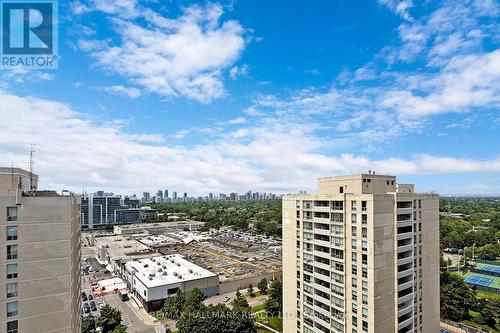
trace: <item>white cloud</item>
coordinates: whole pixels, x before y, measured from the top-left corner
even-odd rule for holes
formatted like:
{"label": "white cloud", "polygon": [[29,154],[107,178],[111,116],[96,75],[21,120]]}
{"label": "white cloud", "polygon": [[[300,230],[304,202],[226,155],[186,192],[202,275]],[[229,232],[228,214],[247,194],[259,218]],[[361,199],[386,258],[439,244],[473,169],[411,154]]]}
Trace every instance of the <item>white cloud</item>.
{"label": "white cloud", "polygon": [[87,1],[76,1],[71,4],[71,7],[73,14],[78,15],[84,14],[91,11],[100,11],[109,14],[115,15],[126,18],[134,18],[140,15],[140,10],[139,5],[137,0],[89,0]]}
{"label": "white cloud", "polygon": [[412,18],[409,12],[410,9],[414,6],[412,0],[378,0],[379,3],[387,7],[395,13],[400,16],[406,20],[412,20]]}
{"label": "white cloud", "polygon": [[137,23],[119,18],[111,19],[112,28],[120,35],[120,42],[116,44],[106,41],[93,41],[83,40],[78,44],[95,59],[101,67],[110,72],[118,74],[143,87],[150,91],[166,97],[182,96],[205,103],[224,96],[223,73],[235,63],[245,48],[244,29],[239,22],[232,20],[221,21],[222,6],[210,4],[204,7],[195,5],[185,8],[182,15],[174,19],[163,17],[150,10],[145,10],[145,18],[149,24],[146,28]]}
{"label": "white cloud", "polygon": [[174,132],[173,138],[176,139],[183,139],[191,132],[188,130],[181,130],[179,131],[175,133]]}
{"label": "white cloud", "polygon": [[422,82],[417,95],[410,90],[397,90],[388,92],[381,102],[381,106],[393,108],[401,115],[415,117],[450,112],[461,112],[468,111],[473,108],[488,106],[489,107],[498,107],[500,102],[500,49],[489,53],[465,56],[455,56],[439,74],[434,76],[431,80]]}
{"label": "white cloud", "polygon": [[249,72],[249,66],[245,64],[241,66],[235,66],[230,69],[229,74],[230,78],[234,80],[242,76],[248,76]]}
{"label": "white cloud", "polygon": [[232,125],[238,125],[245,124],[247,122],[245,118],[243,117],[236,117],[238,118],[234,118],[226,122],[229,124]]}
{"label": "white cloud", "polygon": [[131,87],[127,87],[119,85],[114,85],[116,86],[103,87],[103,90],[107,92],[122,95],[132,99],[135,99],[141,96],[141,92],[137,88]]}
{"label": "white cloud", "polygon": [[11,124],[0,132],[0,165],[9,165],[12,160],[16,166],[25,166],[28,147],[22,143],[38,142],[36,157],[36,172],[41,175],[42,188],[68,188],[79,192],[83,188],[94,190],[99,188],[122,193],[149,191],[167,186],[192,193],[247,190],[295,192],[299,189],[314,189],[315,177],[342,173],[365,172],[369,169],[382,173],[401,175],[462,173],[500,173],[500,157],[493,157],[489,160],[478,160],[450,157],[424,155],[407,158],[389,158],[381,160],[373,160],[361,155],[343,154],[336,156],[328,156],[320,152],[323,148],[323,142],[314,136],[314,132],[308,125],[287,123],[272,119],[263,120],[259,125],[243,129],[228,138],[213,141],[208,145],[199,145],[188,148],[169,144],[162,136],[147,134],[126,134],[121,127],[95,123],[87,119],[85,115],[74,111],[67,105],[52,101],[30,97],[21,97],[0,91],[0,115],[3,122]]}

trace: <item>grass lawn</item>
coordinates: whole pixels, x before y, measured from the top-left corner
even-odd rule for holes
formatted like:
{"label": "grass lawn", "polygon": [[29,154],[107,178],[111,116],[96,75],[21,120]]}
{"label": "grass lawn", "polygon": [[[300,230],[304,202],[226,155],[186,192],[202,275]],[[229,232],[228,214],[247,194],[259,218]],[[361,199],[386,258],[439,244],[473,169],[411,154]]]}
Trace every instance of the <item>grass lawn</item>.
{"label": "grass lawn", "polygon": [[283,330],[283,321],[281,317],[259,317],[258,316],[257,321],[270,327],[280,332],[284,331]]}
{"label": "grass lawn", "polygon": [[265,309],[265,304],[260,304],[262,305],[258,305],[252,308],[251,309],[251,313],[254,313]]}
{"label": "grass lawn", "polygon": [[257,328],[256,331],[257,329],[257,333],[271,333],[273,332],[263,328]]}

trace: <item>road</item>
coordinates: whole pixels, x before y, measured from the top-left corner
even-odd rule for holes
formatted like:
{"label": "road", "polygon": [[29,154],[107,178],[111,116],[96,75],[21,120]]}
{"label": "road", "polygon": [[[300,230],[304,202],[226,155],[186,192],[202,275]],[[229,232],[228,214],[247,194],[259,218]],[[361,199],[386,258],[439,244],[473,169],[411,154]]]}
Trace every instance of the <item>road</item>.
{"label": "road", "polygon": [[112,307],[119,309],[121,311],[122,315],[123,324],[127,326],[127,333],[158,333],[154,326],[144,324],[144,323],[131,304],[132,300],[129,300],[123,303],[117,294],[111,294],[103,297],[106,303]]}

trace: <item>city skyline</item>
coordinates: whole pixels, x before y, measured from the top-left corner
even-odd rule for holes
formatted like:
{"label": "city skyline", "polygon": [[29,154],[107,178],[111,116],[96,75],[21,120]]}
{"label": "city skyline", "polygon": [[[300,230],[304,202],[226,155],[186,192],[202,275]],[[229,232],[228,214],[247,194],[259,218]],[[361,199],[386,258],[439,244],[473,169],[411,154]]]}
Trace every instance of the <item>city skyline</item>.
{"label": "city skyline", "polygon": [[400,180],[419,182],[421,191],[438,191],[444,194],[499,194],[500,157],[496,142],[500,141],[498,105],[500,98],[500,54],[497,37],[499,5],[488,0],[444,1],[331,1],[310,6],[298,3],[285,7],[278,1],[244,3],[239,1],[158,3],[132,0],[76,0],[59,3],[59,69],[0,71],[0,116],[7,125],[0,133],[0,164],[28,168],[29,144],[35,144],[35,172],[41,175],[40,188],[94,191],[102,187],[114,192],[138,192],[167,185],[191,193],[245,192],[248,187],[260,192],[294,193],[299,190],[313,191],[316,176],[350,174],[375,170],[379,174],[398,174]]}

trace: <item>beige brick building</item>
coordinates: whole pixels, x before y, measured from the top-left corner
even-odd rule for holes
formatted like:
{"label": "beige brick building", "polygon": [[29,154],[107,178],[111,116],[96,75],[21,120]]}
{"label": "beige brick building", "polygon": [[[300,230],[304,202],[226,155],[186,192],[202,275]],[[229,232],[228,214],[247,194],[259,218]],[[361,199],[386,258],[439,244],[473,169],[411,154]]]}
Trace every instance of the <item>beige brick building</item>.
{"label": "beige brick building", "polygon": [[418,332],[431,333],[439,331],[439,199],[437,194],[416,194],[413,185],[397,184],[396,177],[370,174],[319,178],[317,195],[290,196],[283,199],[283,252],[284,332],[318,333],[341,332],[355,333]]}
{"label": "beige brick building", "polygon": [[80,198],[73,196],[61,196],[51,191],[36,191],[38,176],[31,177],[29,172],[15,168],[0,168],[0,332],[15,333],[76,333],[81,331],[80,276]]}

